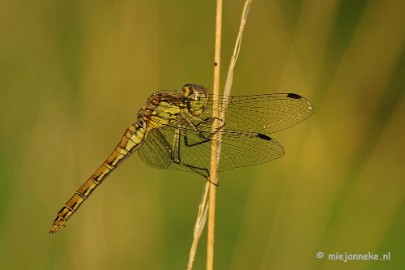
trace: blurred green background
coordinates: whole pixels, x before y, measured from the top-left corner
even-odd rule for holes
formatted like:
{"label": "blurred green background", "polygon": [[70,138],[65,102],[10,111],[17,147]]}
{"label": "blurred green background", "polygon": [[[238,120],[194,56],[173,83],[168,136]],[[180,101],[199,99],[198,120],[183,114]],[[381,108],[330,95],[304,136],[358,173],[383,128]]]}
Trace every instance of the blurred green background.
{"label": "blurred green background", "polygon": [[[137,156],[130,158],[107,180],[57,235],[48,234],[52,221],[65,202],[104,160],[113,149],[126,128],[136,119],[137,112],[151,93],[163,89],[176,89],[187,83],[198,83],[212,89],[215,2],[182,0],[168,1],[123,0],[119,1],[5,1],[0,1],[0,137],[0,269],[186,269],[193,228],[204,181],[194,174],[153,169],[143,164]],[[218,193],[215,266],[219,269],[405,269],[405,168],[405,3],[401,1],[274,1],[256,0],[251,8],[235,76],[233,94],[258,94],[274,92],[295,92],[307,97],[314,105],[314,115],[302,124],[274,136],[286,149],[285,157],[269,164],[221,173]],[[243,0],[225,1],[223,19],[223,82],[237,32]],[[327,254],[346,253],[391,253],[391,261],[330,261]],[[193,269],[205,269],[205,234],[204,234]],[[323,260],[316,257],[317,252],[325,252]]]}

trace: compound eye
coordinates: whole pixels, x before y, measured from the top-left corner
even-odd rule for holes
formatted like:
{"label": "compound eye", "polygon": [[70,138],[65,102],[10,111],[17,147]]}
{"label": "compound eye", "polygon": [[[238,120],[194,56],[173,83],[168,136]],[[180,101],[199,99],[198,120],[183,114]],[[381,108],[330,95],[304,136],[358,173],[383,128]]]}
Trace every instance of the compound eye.
{"label": "compound eye", "polygon": [[193,94],[193,85],[191,84],[187,84],[183,86],[181,90],[183,94],[184,97],[188,97]]}
{"label": "compound eye", "polygon": [[184,97],[189,97],[192,95],[204,95],[206,94],[206,90],[203,86],[195,84],[187,84],[183,86],[182,90]]}

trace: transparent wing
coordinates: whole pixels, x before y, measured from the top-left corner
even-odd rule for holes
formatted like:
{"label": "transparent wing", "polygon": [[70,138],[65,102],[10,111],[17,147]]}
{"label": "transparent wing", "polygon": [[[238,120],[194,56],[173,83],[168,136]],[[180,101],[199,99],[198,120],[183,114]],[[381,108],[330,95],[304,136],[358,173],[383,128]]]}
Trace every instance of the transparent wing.
{"label": "transparent wing", "polygon": [[[289,128],[303,121],[312,115],[312,104],[303,97],[297,94],[289,93],[275,93],[273,94],[242,96],[232,96],[228,98],[220,97],[220,101],[228,104],[225,116],[225,125],[226,129],[249,131],[267,134],[278,132]],[[212,95],[210,95],[210,99],[201,118],[207,118],[212,117]]]}
{"label": "transparent wing", "polygon": [[[289,93],[276,93],[263,95],[224,97],[220,97],[220,102],[227,102],[227,107],[224,125],[219,131],[222,135],[221,144],[221,156],[218,170],[222,171],[241,167],[257,165],[271,161],[284,155],[284,150],[281,144],[266,135],[287,129],[307,119],[312,113],[312,106],[310,102],[300,95]],[[210,161],[211,122],[206,120],[212,119],[212,95],[209,99],[203,114],[199,117],[201,121],[198,126],[184,125],[180,127],[170,126],[165,126],[151,131],[146,141],[139,151],[140,158],[147,164],[154,167],[191,171],[196,168],[208,170]],[[176,152],[181,164],[174,162],[173,156]],[[176,140],[179,140],[178,149],[174,149]],[[176,135],[175,129],[180,129],[179,135]]]}
{"label": "transparent wing", "polygon": [[170,136],[166,136],[166,137],[162,134],[161,129],[153,129],[148,135],[144,143],[138,151],[140,157],[143,162],[148,165],[152,167],[165,169],[169,168],[172,164],[171,151],[172,153],[172,138],[170,141]]}
{"label": "transparent wing", "polygon": [[[200,130],[200,135],[194,130],[186,128],[180,129],[180,136],[176,138],[175,127],[169,126],[153,130],[144,144],[139,150],[140,158],[149,166],[160,168],[190,171],[194,171],[195,169],[208,170],[210,163],[210,149],[212,140],[209,130]],[[224,130],[219,131],[222,133],[221,148],[222,146],[221,155],[218,171],[228,170],[241,167],[257,165],[271,161],[284,155],[284,150],[281,144],[269,137],[262,137],[255,133]],[[175,139],[180,139],[178,153],[181,164],[173,162],[172,156]],[[201,133],[209,139],[205,140],[200,137]]]}

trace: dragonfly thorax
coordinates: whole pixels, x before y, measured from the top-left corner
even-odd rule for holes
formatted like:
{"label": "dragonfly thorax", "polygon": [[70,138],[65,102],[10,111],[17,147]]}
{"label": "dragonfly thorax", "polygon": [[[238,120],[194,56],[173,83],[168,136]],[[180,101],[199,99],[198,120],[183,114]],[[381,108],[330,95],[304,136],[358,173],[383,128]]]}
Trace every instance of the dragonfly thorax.
{"label": "dragonfly thorax", "polygon": [[138,113],[138,118],[143,122],[145,122],[149,129],[157,128],[174,122],[176,121],[180,111],[178,93],[176,97],[176,92],[170,91],[161,91],[155,93],[149,97],[146,103],[140,110]]}
{"label": "dragonfly thorax", "polygon": [[173,124],[177,125],[185,121],[186,118],[190,117],[198,117],[203,113],[208,100],[208,96],[206,90],[203,86],[192,84],[187,84],[179,91],[174,91],[168,90],[156,92],[149,97],[145,105],[141,109],[138,114],[138,119],[146,123],[149,128],[147,129],[152,129],[164,126],[165,125]]}

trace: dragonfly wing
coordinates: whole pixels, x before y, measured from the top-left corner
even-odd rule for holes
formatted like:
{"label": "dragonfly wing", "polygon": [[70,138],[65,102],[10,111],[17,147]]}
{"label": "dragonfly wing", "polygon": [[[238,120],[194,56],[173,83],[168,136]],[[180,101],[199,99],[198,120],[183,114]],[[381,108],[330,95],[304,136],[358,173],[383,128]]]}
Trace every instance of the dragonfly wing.
{"label": "dragonfly wing", "polygon": [[[278,132],[289,128],[303,121],[311,116],[313,108],[311,103],[303,97],[297,94],[289,93],[276,93],[272,94],[243,96],[232,96],[228,98],[220,97],[220,101],[228,104],[225,116],[225,127],[229,129],[238,130],[242,130],[267,134]],[[212,114],[212,96],[210,96],[210,100],[205,109],[203,118],[209,118]]]}
{"label": "dragonfly wing", "polygon": [[[195,169],[209,170],[210,162],[212,137],[210,131],[210,123],[202,125],[198,126],[198,132],[194,129],[188,126],[180,128],[178,154],[180,163],[173,162],[171,154],[174,140],[176,127],[170,126],[166,126],[152,131],[147,140],[140,150],[139,154],[142,160],[147,164],[154,167],[195,172]],[[223,171],[241,167],[252,166],[269,162],[284,155],[284,150],[281,144],[267,136],[251,132],[244,132],[226,129],[222,128],[219,132],[221,132],[221,153],[218,171]]]}
{"label": "dragonfly wing", "polygon": [[143,162],[151,167],[160,168],[166,169],[170,167],[172,163],[171,154],[172,149],[171,144],[172,141],[168,140],[170,136],[164,136],[160,129],[153,129],[149,134],[146,139],[144,143],[138,151],[140,157]]}
{"label": "dragonfly wing", "polygon": [[[180,136],[176,135],[176,131],[179,127],[168,125],[152,130],[147,138],[147,139],[138,152],[141,159],[144,163],[152,167],[164,169],[169,169],[193,172],[195,171],[192,167],[196,169],[200,168],[205,170],[209,156],[209,147],[210,143],[204,143],[207,147],[191,147],[186,144],[186,140],[190,143],[200,143],[202,139],[195,132],[195,130],[190,127],[184,127],[180,129]],[[176,151],[174,151],[175,140],[179,140],[179,149],[178,153],[181,164],[174,162],[173,157]],[[205,132],[203,131],[199,134],[203,134],[206,136],[210,136],[210,132]],[[185,139],[184,134],[188,134],[187,139]]]}
{"label": "dragonfly wing", "polygon": [[267,136],[260,136],[259,134],[247,132],[242,133],[235,131],[224,129],[221,141],[221,153],[218,171],[230,170],[231,169],[249,166],[253,166],[263,164],[279,158],[285,154],[283,146],[275,140]]}
{"label": "dragonfly wing", "polygon": [[[221,156],[218,170],[223,171],[241,167],[258,165],[279,158],[284,155],[284,150],[281,144],[266,135],[287,129],[307,119],[312,113],[312,106],[310,102],[300,95],[289,93],[276,93],[272,94],[245,96],[236,96],[228,98],[220,97],[220,101],[228,103],[224,124],[220,130],[221,134]],[[209,169],[211,145],[211,136],[212,102],[212,95],[206,107],[203,114],[199,116],[201,122],[194,127],[188,124],[181,127],[165,126],[152,131],[139,152],[141,158],[146,164],[155,167],[190,171],[190,168]],[[178,162],[173,161],[173,153],[178,153]],[[175,140],[179,140],[178,150],[173,148]],[[178,139],[175,131],[177,128],[180,132]]]}
{"label": "dragonfly wing", "polygon": [[[235,131],[227,129],[223,129],[221,132],[221,153],[218,171],[223,171],[242,167],[259,165],[277,159],[284,155],[284,151],[283,146],[273,139],[267,136],[263,137],[256,133]],[[201,139],[192,132],[187,132],[181,142],[181,148],[180,153],[182,162],[200,168],[209,169],[211,153],[211,140],[209,141],[202,142]],[[183,142],[186,137],[189,145],[191,142],[195,142],[195,145],[189,146]]]}

